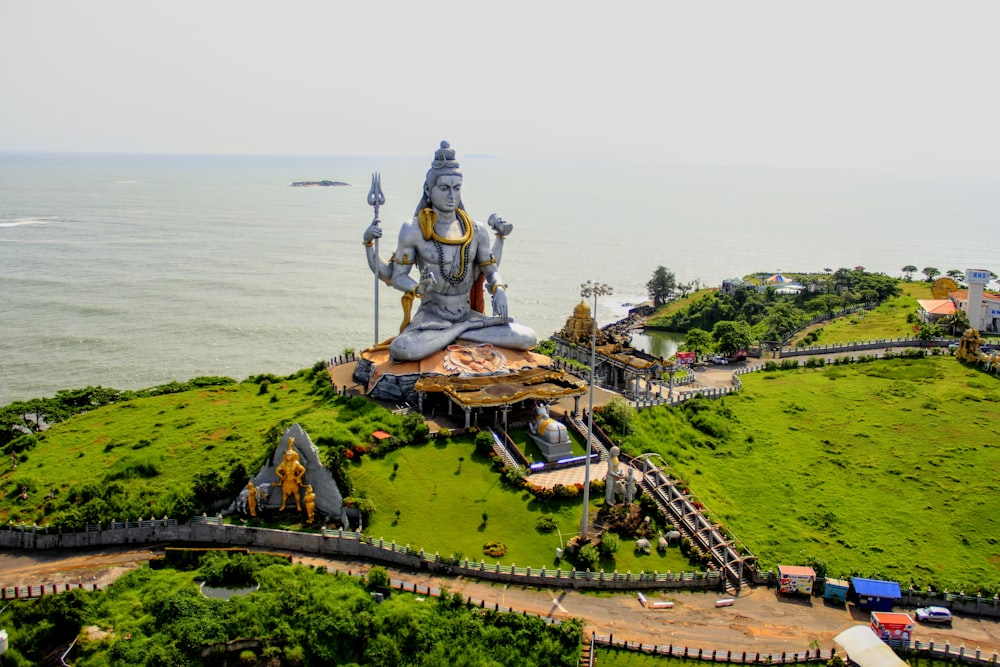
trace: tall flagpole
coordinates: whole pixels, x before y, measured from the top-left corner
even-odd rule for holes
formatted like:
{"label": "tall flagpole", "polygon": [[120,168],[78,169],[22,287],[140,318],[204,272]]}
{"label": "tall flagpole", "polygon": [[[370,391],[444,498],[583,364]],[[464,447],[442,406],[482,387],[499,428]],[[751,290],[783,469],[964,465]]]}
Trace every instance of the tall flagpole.
{"label": "tall flagpole", "polygon": [[[379,283],[380,281],[378,267],[379,255],[379,239],[377,236],[374,240],[375,268],[374,275],[374,345],[378,345],[379,341]],[[379,225],[379,210],[380,206],[385,204],[385,197],[381,187],[380,176],[376,171],[372,176],[372,182],[370,190],[367,196],[367,201],[374,209],[374,217],[373,224]]]}
{"label": "tall flagpole", "polygon": [[583,490],[583,512],[580,528],[580,537],[583,543],[588,540],[590,487],[590,467],[592,452],[594,397],[594,392],[596,377],[596,339],[598,330],[597,323],[597,300],[599,296],[606,296],[613,293],[613,288],[606,284],[589,281],[581,285],[581,297],[585,299],[593,297],[594,306],[592,314],[591,351],[591,362],[589,391],[590,401],[589,405],[585,468],[585,476]]}

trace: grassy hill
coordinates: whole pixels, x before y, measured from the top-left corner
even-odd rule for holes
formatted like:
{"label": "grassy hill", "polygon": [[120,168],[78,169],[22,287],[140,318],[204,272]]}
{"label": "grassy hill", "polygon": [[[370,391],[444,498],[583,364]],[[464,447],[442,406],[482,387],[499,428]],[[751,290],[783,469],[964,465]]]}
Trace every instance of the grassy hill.
{"label": "grassy hill", "polygon": [[[718,402],[695,401],[682,408],[643,410],[626,444],[628,452],[658,452],[721,522],[767,565],[810,562],[833,574],[881,575],[942,588],[1000,592],[1000,499],[994,489],[1000,459],[997,379],[945,357],[747,374],[742,392]],[[346,458],[347,450],[363,451],[378,428],[405,438],[414,425],[370,402],[331,395],[323,370],[316,367],[285,378],[265,378],[124,400],[77,415],[40,434],[8,442],[0,468],[0,520],[72,527],[115,518],[184,517],[231,500],[272,451],[285,427],[300,422],[345,483],[344,492],[366,498],[377,508],[365,532],[433,552],[480,558],[483,542],[496,539],[509,547],[501,562],[533,567],[554,564],[554,548],[578,529],[579,499],[541,503],[526,492],[505,487],[487,459],[475,454],[471,438],[402,447],[379,457]],[[885,337],[902,323],[928,288],[922,283],[903,283],[904,293],[859,320],[827,324],[823,334],[842,340]],[[636,556],[626,543],[615,559],[602,562],[606,569],[675,571],[692,568],[673,548],[664,556]],[[535,521],[551,513],[559,529],[553,534],[535,530]]]}
{"label": "grassy hill", "polygon": [[811,345],[824,345],[869,340],[905,337],[913,335],[913,325],[906,319],[918,310],[917,299],[932,299],[931,283],[921,282],[900,282],[899,284],[902,291],[900,295],[891,298],[870,311],[865,311],[822,323],[797,334],[788,344],[793,345],[813,331],[817,332]]}
{"label": "grassy hill", "polygon": [[803,370],[761,372],[743,376],[743,391],[718,402],[697,401],[680,410],[652,409],[640,413],[627,445],[630,450],[659,452],[711,512],[770,567],[780,564],[814,564],[833,575],[886,576],[904,582],[944,588],[1000,592],[1000,498],[995,491],[1000,452],[1000,385],[994,377],[946,356],[919,359],[898,359]]}
{"label": "grassy hill", "polygon": [[694,303],[707,295],[718,291],[716,287],[698,290],[682,298],[673,300],[660,308],[649,318],[646,324],[647,328],[656,329],[661,327],[664,320],[670,316],[689,307]]}
{"label": "grassy hill", "polygon": [[[541,568],[559,565],[554,551],[579,530],[580,498],[540,502],[526,491],[506,486],[488,458],[475,452],[472,436],[449,438],[401,447],[377,457],[369,454],[374,430],[385,430],[399,439],[412,431],[412,422],[366,400],[331,395],[324,369],[312,369],[284,378],[218,386],[125,401],[72,417],[33,439],[14,441],[0,471],[0,520],[74,527],[120,519],[169,516],[184,519],[217,505],[227,506],[273,452],[284,429],[293,422],[301,424],[341,481],[341,492],[364,499],[375,507],[364,532],[435,553]],[[625,542],[616,557],[605,558],[600,565],[608,571],[690,571],[695,569],[675,546],[663,554],[639,555]],[[301,517],[288,513],[276,517],[252,519],[251,524],[318,531],[319,525],[304,526]],[[498,559],[483,555],[483,545],[489,541],[503,542],[508,552]],[[551,534],[536,529],[537,520],[550,513],[558,526]]]}

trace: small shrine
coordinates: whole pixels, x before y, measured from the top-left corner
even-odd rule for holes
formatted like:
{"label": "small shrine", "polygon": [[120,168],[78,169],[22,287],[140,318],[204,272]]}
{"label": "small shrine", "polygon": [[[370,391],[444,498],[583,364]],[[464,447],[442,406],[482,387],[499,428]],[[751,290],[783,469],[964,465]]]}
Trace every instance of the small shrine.
{"label": "small shrine", "polygon": [[251,517],[263,515],[280,516],[284,514],[291,515],[305,523],[337,519],[344,528],[349,528],[351,518],[345,508],[342,495],[330,471],[321,463],[318,450],[300,425],[294,424],[284,432],[273,454],[256,475],[250,479],[234,503],[228,508],[227,513],[236,513]]}

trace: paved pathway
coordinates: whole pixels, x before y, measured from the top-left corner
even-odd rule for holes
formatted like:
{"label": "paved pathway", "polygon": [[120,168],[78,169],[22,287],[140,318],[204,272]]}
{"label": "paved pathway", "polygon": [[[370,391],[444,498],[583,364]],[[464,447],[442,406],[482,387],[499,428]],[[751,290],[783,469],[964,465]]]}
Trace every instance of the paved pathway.
{"label": "paved pathway", "polygon": [[[826,605],[823,600],[780,597],[767,588],[745,589],[730,607],[715,608],[718,592],[646,592],[652,601],[674,601],[674,608],[657,610],[643,607],[634,592],[596,594],[568,589],[538,589],[498,584],[471,579],[430,576],[420,572],[387,568],[394,583],[461,593],[477,602],[556,619],[582,617],[586,631],[638,643],[683,646],[694,648],[771,653],[806,651],[814,641],[825,651],[833,647],[833,636],[853,625],[867,624],[869,618],[852,606]],[[107,585],[126,571],[140,565],[162,550],[158,547],[139,549],[109,547],[98,551],[27,553],[0,552],[0,586],[76,583]],[[1000,650],[1000,621],[956,617],[952,628],[918,625],[914,637],[920,641],[950,642],[953,647],[980,648],[988,655]],[[366,572],[372,564],[292,553],[295,562],[355,574]]]}

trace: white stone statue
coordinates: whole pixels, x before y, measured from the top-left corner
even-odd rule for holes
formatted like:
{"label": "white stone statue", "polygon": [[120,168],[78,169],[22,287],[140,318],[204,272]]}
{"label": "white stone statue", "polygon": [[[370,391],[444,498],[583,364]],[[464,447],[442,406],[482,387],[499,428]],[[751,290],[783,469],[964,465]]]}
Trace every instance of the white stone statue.
{"label": "white stone statue", "polygon": [[620,447],[614,446],[609,450],[608,469],[605,479],[606,491],[606,502],[609,506],[615,504],[615,495],[617,484],[621,477],[620,460],[619,462]]}
{"label": "white stone statue", "polygon": [[[412,320],[404,316],[404,327],[388,347],[394,361],[410,361],[422,359],[443,349],[458,339],[516,350],[529,350],[538,342],[534,331],[513,321],[509,316],[505,283],[498,269],[498,253],[503,246],[490,248],[489,230],[486,225],[475,221],[466,213],[461,198],[462,176],[452,148],[442,141],[425,179],[424,190],[413,220],[402,224],[395,253],[388,262],[381,261],[372,248],[373,240],[381,236],[380,220],[376,219],[366,230],[364,236],[370,269],[401,292],[423,300]],[[513,227],[492,215],[489,221],[500,242]],[[479,282],[481,276],[492,298],[492,317],[483,314],[483,289]],[[409,275],[414,265],[419,270],[419,280]]]}

